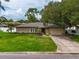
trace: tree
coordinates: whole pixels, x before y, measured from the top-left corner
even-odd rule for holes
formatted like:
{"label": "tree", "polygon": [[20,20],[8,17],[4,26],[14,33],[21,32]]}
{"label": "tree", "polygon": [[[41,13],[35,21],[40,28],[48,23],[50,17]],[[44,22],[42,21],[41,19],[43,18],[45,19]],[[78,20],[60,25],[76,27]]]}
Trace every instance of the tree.
{"label": "tree", "polygon": [[8,21],[5,17],[1,16],[0,19],[0,23],[4,23]]}
{"label": "tree", "polygon": [[42,17],[41,21],[44,23],[51,23],[56,24],[61,26],[68,27],[75,26],[79,24],[79,0],[64,0],[61,2],[51,2],[44,8],[42,13]]}
{"label": "tree", "polygon": [[10,19],[6,22],[13,22],[13,19]]}
{"label": "tree", "polygon": [[38,21],[36,17],[36,16],[38,12],[39,11],[35,8],[29,8],[26,14],[24,15],[27,16],[28,22],[37,22]]}
{"label": "tree", "polygon": [[16,24],[11,23],[7,23],[8,27],[9,27],[8,31],[11,32],[12,32],[13,28],[15,25]]}
{"label": "tree", "polygon": [[28,21],[26,20],[17,20],[16,22],[22,23],[26,23]]}
{"label": "tree", "polygon": [[[69,25],[74,26],[78,24],[79,24],[79,0],[63,0],[62,5],[62,13],[63,17],[62,17],[66,22],[67,20],[66,24],[68,25],[71,24]],[[68,21],[69,24],[67,24]]]}
{"label": "tree", "polygon": [[[1,9],[5,11],[4,5],[3,7],[1,0],[0,3],[0,11]],[[9,2],[11,0],[6,0],[4,1]]]}
{"label": "tree", "polygon": [[43,10],[42,17],[41,21],[44,23],[51,23],[56,24],[62,26],[64,25],[64,21],[62,19],[62,12],[60,6],[61,6],[60,2],[51,2],[46,6],[45,7]]}
{"label": "tree", "polygon": [[7,24],[9,29],[8,30],[9,32],[13,32],[12,31],[15,26],[15,24],[13,20],[13,19],[10,19],[6,21],[5,24]]}
{"label": "tree", "polygon": [[0,11],[1,9],[5,11],[4,6],[3,8],[2,4],[0,0]]}

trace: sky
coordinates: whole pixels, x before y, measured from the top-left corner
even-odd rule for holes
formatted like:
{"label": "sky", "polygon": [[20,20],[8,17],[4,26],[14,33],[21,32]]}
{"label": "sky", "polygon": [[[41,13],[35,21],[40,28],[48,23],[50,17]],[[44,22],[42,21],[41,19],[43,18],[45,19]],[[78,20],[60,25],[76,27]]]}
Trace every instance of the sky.
{"label": "sky", "polygon": [[[10,19],[11,19],[11,18],[15,20],[18,19],[16,20],[21,19],[25,19],[25,15],[24,17],[26,10],[27,12],[28,8],[37,8],[38,10],[42,10],[40,9],[44,8],[44,6],[48,4],[49,1],[53,1],[51,0],[10,0],[10,2],[6,2],[2,0],[0,1],[2,1],[2,5],[5,7],[6,11],[2,11],[1,9],[0,14],[1,12],[0,16],[4,16]],[[55,1],[62,1],[60,0],[52,0]]]}

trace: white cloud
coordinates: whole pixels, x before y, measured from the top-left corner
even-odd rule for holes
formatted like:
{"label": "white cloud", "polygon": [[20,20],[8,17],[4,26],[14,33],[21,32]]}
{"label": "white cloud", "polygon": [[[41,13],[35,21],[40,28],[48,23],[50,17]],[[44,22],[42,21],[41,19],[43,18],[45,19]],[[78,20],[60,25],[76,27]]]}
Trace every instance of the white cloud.
{"label": "white cloud", "polygon": [[[4,6],[7,6],[11,8],[11,9],[8,10],[8,9],[4,12],[2,12],[2,14],[8,16],[6,15],[11,16],[15,16],[16,18],[16,16],[20,17],[24,16],[24,14],[28,9],[29,8],[34,7],[39,8],[39,9],[44,7],[44,5],[45,5],[50,1],[52,0],[10,0],[10,2],[5,2],[2,0],[0,1],[2,1]],[[40,18],[42,16],[37,16]],[[56,1],[58,0],[54,0]],[[60,1],[61,0],[59,0],[59,1]]]}
{"label": "white cloud", "polygon": [[54,0],[52,1],[57,1],[61,2],[63,0]]}
{"label": "white cloud", "polygon": [[23,12],[21,11],[24,11],[20,8],[21,9],[16,10],[17,15],[18,14],[22,14]]}

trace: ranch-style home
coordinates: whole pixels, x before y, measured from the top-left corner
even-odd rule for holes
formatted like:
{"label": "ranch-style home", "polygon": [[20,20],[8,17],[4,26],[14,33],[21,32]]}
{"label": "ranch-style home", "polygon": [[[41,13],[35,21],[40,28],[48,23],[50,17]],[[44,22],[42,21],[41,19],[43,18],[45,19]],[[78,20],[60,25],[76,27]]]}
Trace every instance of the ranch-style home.
{"label": "ranch-style home", "polygon": [[64,28],[58,26],[53,24],[44,25],[43,23],[37,22],[35,23],[27,23],[16,26],[16,32],[19,33],[38,33],[45,34],[58,35],[63,35],[64,31]]}

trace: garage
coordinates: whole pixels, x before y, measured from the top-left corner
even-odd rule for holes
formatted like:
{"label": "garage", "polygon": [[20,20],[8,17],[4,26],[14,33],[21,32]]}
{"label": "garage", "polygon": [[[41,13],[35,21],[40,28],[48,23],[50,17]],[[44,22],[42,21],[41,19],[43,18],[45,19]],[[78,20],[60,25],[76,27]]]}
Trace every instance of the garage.
{"label": "garage", "polygon": [[46,34],[55,35],[63,35],[64,31],[64,29],[62,28],[57,28],[53,27],[51,28],[47,28],[46,30]]}

